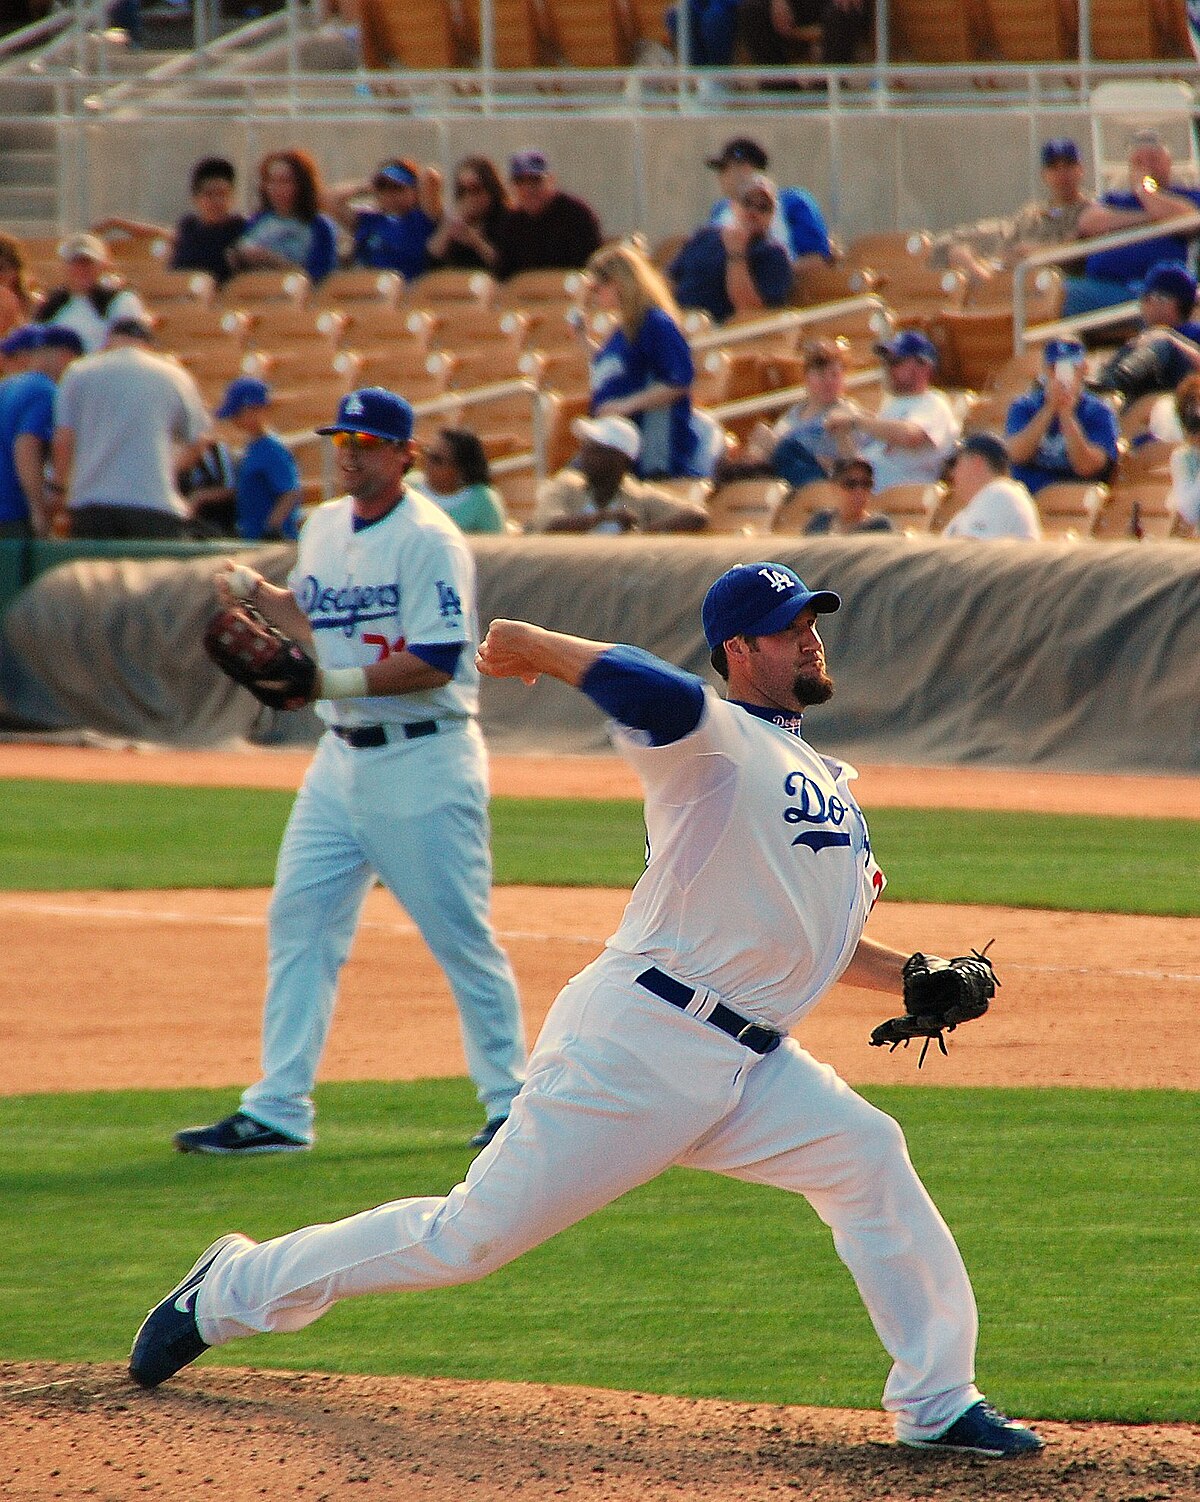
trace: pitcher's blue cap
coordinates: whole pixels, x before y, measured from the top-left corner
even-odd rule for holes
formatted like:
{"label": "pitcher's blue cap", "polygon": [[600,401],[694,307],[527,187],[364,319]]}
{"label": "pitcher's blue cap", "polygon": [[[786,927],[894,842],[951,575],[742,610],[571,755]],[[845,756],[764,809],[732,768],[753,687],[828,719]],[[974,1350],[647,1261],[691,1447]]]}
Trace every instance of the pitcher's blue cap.
{"label": "pitcher's blue cap", "polygon": [[407,442],[412,436],[414,425],[414,414],[411,405],[402,397],[382,387],[368,387],[349,392],[340,402],[335,423],[316,429],[317,434],[327,435],[340,432],[360,433],[397,443]]}
{"label": "pitcher's blue cap", "polygon": [[770,635],[786,629],[799,613],[811,605],[817,613],[830,613],[840,609],[841,599],[836,593],[826,590],[811,591],[790,568],[778,563],[757,562],[734,566],[716,580],[708,590],[702,606],[703,629],[710,651],[735,636]]}
{"label": "pitcher's blue cap", "polygon": [[218,419],[229,419],[248,408],[265,406],[269,403],[271,394],[269,386],[262,380],[252,377],[240,377],[233,380],[226,389],[222,401],[215,414]]}

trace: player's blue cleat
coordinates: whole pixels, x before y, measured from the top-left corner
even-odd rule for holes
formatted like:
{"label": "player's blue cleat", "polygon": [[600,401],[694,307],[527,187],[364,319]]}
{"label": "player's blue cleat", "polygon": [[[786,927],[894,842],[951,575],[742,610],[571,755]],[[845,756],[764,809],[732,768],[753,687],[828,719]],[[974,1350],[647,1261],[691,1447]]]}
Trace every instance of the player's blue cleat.
{"label": "player's blue cleat", "polygon": [[469,1140],[469,1145],[474,1148],[481,1149],[489,1144],[507,1120],[507,1116],[496,1116],[488,1119],[486,1123]]}
{"label": "player's blue cleat", "polygon": [[901,1440],[911,1448],[969,1454],[998,1459],[1033,1453],[1044,1448],[1044,1441],[1030,1428],[1003,1415],[984,1400],[980,1400],[957,1419],[943,1434],[932,1440]]}
{"label": "player's blue cleat", "polygon": [[148,1314],[137,1332],[130,1355],[129,1373],[134,1382],[145,1388],[153,1388],[193,1361],[209,1347],[200,1337],[195,1316],[195,1304],[200,1286],[219,1253],[232,1243],[254,1245],[250,1238],[238,1233],[228,1233],[207,1248],[185,1276]]}
{"label": "player's blue cleat", "polygon": [[183,1129],[173,1136],[174,1145],[181,1152],[212,1154],[260,1154],[309,1150],[311,1144],[268,1127],[241,1112],[237,1112],[211,1126]]}

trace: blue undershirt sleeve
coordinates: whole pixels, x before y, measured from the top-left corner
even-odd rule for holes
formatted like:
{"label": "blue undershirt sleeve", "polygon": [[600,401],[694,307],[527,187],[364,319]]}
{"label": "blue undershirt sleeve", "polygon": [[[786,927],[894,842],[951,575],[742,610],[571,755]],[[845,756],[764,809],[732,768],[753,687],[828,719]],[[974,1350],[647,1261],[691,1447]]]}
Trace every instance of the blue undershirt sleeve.
{"label": "blue undershirt sleeve", "polygon": [[436,670],[446,673],[452,677],[456,670],[465,644],[460,642],[444,644],[406,644],[406,650]]}
{"label": "blue undershirt sleeve", "polygon": [[704,686],[700,679],[639,648],[620,644],[609,649],[587,669],[578,687],[611,718],[625,726],[648,733],[652,745],[661,746],[683,738],[696,728],[703,712]]}

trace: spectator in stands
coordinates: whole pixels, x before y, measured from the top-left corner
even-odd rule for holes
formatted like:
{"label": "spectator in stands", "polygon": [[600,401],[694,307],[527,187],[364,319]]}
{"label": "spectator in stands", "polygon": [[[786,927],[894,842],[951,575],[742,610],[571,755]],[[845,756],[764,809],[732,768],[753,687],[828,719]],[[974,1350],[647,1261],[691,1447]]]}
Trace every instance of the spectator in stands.
{"label": "spectator in stands", "polygon": [[1010,405],[1005,422],[1007,448],[1014,477],[1035,494],[1049,484],[1074,481],[1103,481],[1109,479],[1118,458],[1118,422],[1110,406],[1086,389],[1086,349],[1073,339],[1048,340],[1044,349],[1044,369],[1030,391],[1017,397]]}
{"label": "spectator in stands", "polygon": [[57,388],[51,455],[55,479],[66,494],[71,536],[96,539],[179,538],[187,535],[191,515],[177,488],[176,473],[194,466],[210,438],[210,419],[192,377],[176,362],[152,352],[153,334],[147,322],[123,318],[112,325],[103,351],[72,364]]}
{"label": "spectator in stands", "polygon": [[637,427],[626,418],[610,417],[594,419],[576,419],[571,429],[582,445],[572,464],[539,486],[536,508],[526,530],[537,533],[609,534],[694,532],[706,529],[708,518],[704,506],[677,498],[661,488],[633,478],[641,443]]}
{"label": "spectator in stands", "polygon": [[105,217],[93,225],[94,232],[101,235],[117,230],[138,238],[161,239],[170,246],[169,265],[172,269],[207,272],[221,285],[232,273],[228,253],[244,232],[249,220],[234,208],[236,174],[232,163],[221,157],[204,157],[193,166],[190,182],[192,211],[182,216],[173,230],[160,225],[116,216]]}
{"label": "spectator in stands", "polygon": [[[776,206],[770,227],[771,236],[784,246],[797,268],[820,261],[831,262],[834,254],[825,222],[816,200],[806,190],[796,187],[782,187],[777,190]],[[727,141],[719,154],[706,162],[707,167],[716,172],[723,196],[713,207],[709,222],[723,228],[732,224],[736,218],[734,204],[742,186],[754,175],[768,173],[769,156],[758,141],[748,137],[738,137]]]}
{"label": "spectator in stands", "polygon": [[1142,329],[1110,358],[1095,381],[1094,390],[1114,394],[1127,404],[1145,395],[1172,391],[1186,377],[1200,369],[1200,324],[1191,321],[1197,294],[1197,280],[1181,262],[1161,262],[1151,268],[1142,286],[1140,300]]}
{"label": "spectator in stands", "polygon": [[723,227],[708,224],[691,237],[671,263],[668,272],[681,307],[702,309],[720,324],[737,314],[786,305],[791,294],[794,272],[786,249],[769,234],[779,198],[773,181],[761,174],[752,174],[737,190],[733,223]]}
{"label": "spectator in stands", "polygon": [[81,233],[68,236],[59,246],[58,253],[66,268],[66,284],[50,291],[36,313],[37,320],[72,329],[78,334],[88,354],[101,349],[113,325],[120,320],[148,320],[149,315],[138,297],[114,272],[108,249],[103,240],[92,234]]}
{"label": "spectator in stands", "polygon": [[874,475],[871,463],[862,457],[838,458],[833,464],[832,479],[837,487],[838,499],[836,507],[815,509],[804,528],[805,535],[851,535],[862,533],[894,531],[892,522],[885,514],[868,510],[868,505],[874,486]]}
{"label": "spectator in stands", "polygon": [[1200,535],[1200,375],[1191,375],[1178,386],[1174,395],[1174,407],[1183,439],[1172,452],[1170,458],[1171,488],[1169,503],[1193,535]]}
{"label": "spectator in stands", "polygon": [[464,533],[504,533],[507,529],[507,518],[502,498],[492,485],[489,463],[482,443],[477,434],[467,429],[441,429],[433,441],[423,446],[422,468],[407,475],[407,483],[420,490],[444,509]]}
{"label": "spectator in stands", "polygon": [[891,390],[875,415],[855,405],[852,410],[832,412],[825,422],[828,432],[847,436],[872,463],[877,491],[901,484],[937,482],[959,434],[961,425],[944,393],[933,386],[937,363],[937,349],[926,336],[915,330],[904,330],[876,348],[883,360]]}
{"label": "spectator in stands", "polygon": [[[681,0],[668,8],[664,17],[668,38],[679,59],[695,66],[727,66],[733,62],[740,0]],[[680,25],[680,9],[686,9],[686,53]]]}
{"label": "spectator in stands", "polygon": [[994,433],[979,431],[966,436],[956,448],[949,470],[952,496],[959,508],[944,527],[942,535],[950,538],[1040,540],[1042,535],[1040,519],[1031,495],[1025,486],[1009,478],[1009,456],[1003,440]]}
{"label": "spectator in stands", "polygon": [[58,500],[45,476],[50,451],[56,385],[70,362],[83,354],[82,342],[72,330],[29,323],[10,333],[0,344],[9,371],[0,382],[0,539],[49,537]]}
{"label": "spectator in stands", "polygon": [[853,456],[854,427],[830,433],[825,423],[833,412],[858,413],[858,408],[848,401],[846,390],[847,340],[820,338],[806,342],[802,353],[805,383],[805,398],[787,409],[774,425],[756,424],[741,450],[719,460],[714,477],[718,484],[741,478],[776,476],[796,487],[830,476],[838,459]]}
{"label": "spectator in stands", "polygon": [[319,171],[311,154],[298,148],[290,148],[264,156],[259,169],[260,207],[228,254],[233,271],[300,268],[317,284],[337,265],[337,225],[319,208],[323,197]]}
{"label": "spectator in stands", "polygon": [[[358,180],[333,187],[325,200],[330,214],[354,236],[350,260],[353,265],[397,272],[410,282],[428,269],[427,244],[442,215],[441,174],[435,167],[419,165],[407,157],[381,163],[370,180]],[[374,198],[375,208],[358,207],[355,201],[363,199],[369,192]]]}
{"label": "spectator in stands", "polygon": [[235,466],[236,532],[242,539],[270,541],[295,540],[299,532],[300,478],[296,461],[284,442],[269,428],[272,390],[264,381],[251,377],[240,377],[231,382],[215,415],[219,420],[228,422],[248,441]]}
{"label": "spectator in stands", "polygon": [[12,235],[0,231],[0,337],[23,325],[34,316],[38,300],[28,282],[24,254],[20,241]]}
{"label": "spectator in stands", "polygon": [[582,268],[603,241],[597,214],[581,199],[559,190],[546,153],[536,149],[526,149],[511,156],[509,165],[512,205],[497,225],[495,243],[498,257],[493,272],[502,280],[526,270],[548,268]]}
{"label": "spectator in stands", "polygon": [[1067,137],[1048,140],[1041,147],[1041,173],[1046,196],[1030,201],[1011,216],[980,221],[957,228],[935,238],[928,254],[933,266],[951,266],[964,272],[973,282],[984,283],[1038,249],[1073,242],[1079,237],[1079,219],[1094,201],[1083,191],[1084,168],[1076,141]]}
{"label": "spectator in stands", "polygon": [[[1171,156],[1159,133],[1146,129],[1134,135],[1128,159],[1129,189],[1106,191],[1079,216],[1078,232],[1081,237],[1099,236],[1125,229],[1161,224],[1167,230],[1171,220],[1200,208],[1200,189],[1173,185]],[[1064,316],[1071,317],[1135,298],[1148,271],[1161,260],[1187,262],[1190,242],[1197,232],[1193,230],[1184,235],[1166,233],[1161,237],[1093,254],[1086,259],[1083,277],[1067,277]]]}
{"label": "spectator in stands", "polygon": [[809,60],[808,41],[805,29],[818,24],[821,29],[821,60],[828,65],[845,65],[857,62],[861,47],[869,38],[872,10],[866,0],[742,0],[739,13],[738,38],[752,63],[760,65],[785,64]]}
{"label": "spectator in stands", "polygon": [[454,212],[445,215],[426,246],[430,266],[494,271],[499,259],[497,239],[501,225],[510,206],[507,192],[495,164],[486,156],[468,156],[457,164],[453,178]]}
{"label": "spectator in stands", "polygon": [[237,536],[236,479],[236,464],[228,444],[213,436],[193,465],[178,475],[179,492],[187,504],[192,518],[191,535],[199,539]]}
{"label": "spectator in stands", "polygon": [[642,478],[692,476],[698,473],[694,463],[697,438],[692,425],[691,387],[694,377],[693,360],[674,299],[661,274],[639,250],[626,243],[600,248],[587,264],[590,305],[615,320],[615,327],[605,341],[593,340],[583,325],[583,336],[590,349],[591,414],[596,417],[620,416],[633,420],[642,440],[636,473]]}

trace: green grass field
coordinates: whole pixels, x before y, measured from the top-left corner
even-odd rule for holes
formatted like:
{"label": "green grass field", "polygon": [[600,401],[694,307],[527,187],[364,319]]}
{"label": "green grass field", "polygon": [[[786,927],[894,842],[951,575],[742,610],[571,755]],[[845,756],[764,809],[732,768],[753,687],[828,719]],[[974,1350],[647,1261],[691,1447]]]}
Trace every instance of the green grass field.
{"label": "green grass field", "polygon": [[[1073,910],[1200,916],[1200,891],[1194,876],[1200,852],[1200,823],[1183,820],[1147,820],[967,811],[887,809],[871,815],[872,839],[894,900],[998,904]],[[265,886],[272,881],[275,854],[293,795],[284,792],[13,780],[3,783],[5,816],[0,831],[0,886],[7,890],[124,889]],[[643,867],[644,835],[640,805],[632,801],[498,799],[493,804],[496,880],[505,884],[631,886]]]}
{"label": "green grass field", "polygon": [[[888,1364],[825,1230],[801,1198],[676,1169],[478,1284],[439,1292],[348,1300],[305,1333],[234,1345],[209,1360],[290,1368],[555,1382],[760,1401],[875,1407]],[[865,1092],[906,1126],[914,1160],[955,1232],[973,1276],[981,1311],[980,1382],[999,1404],[1033,1417],[1196,1420],[1200,1346],[1195,1337],[1195,1205],[1200,1194],[1194,1097],[1168,1092],[925,1089],[909,1086]],[[310,1155],[240,1161],[176,1156],[168,1147],[171,1130],[229,1108],[231,1095],[211,1091],[114,1093],[0,1099],[0,1355],[5,1359],[122,1360],[141,1315],[216,1234],[234,1227],[260,1238],[410,1194],[444,1192],[468,1166],[463,1140],[476,1109],[463,1080],[322,1086],[320,1149]]]}

